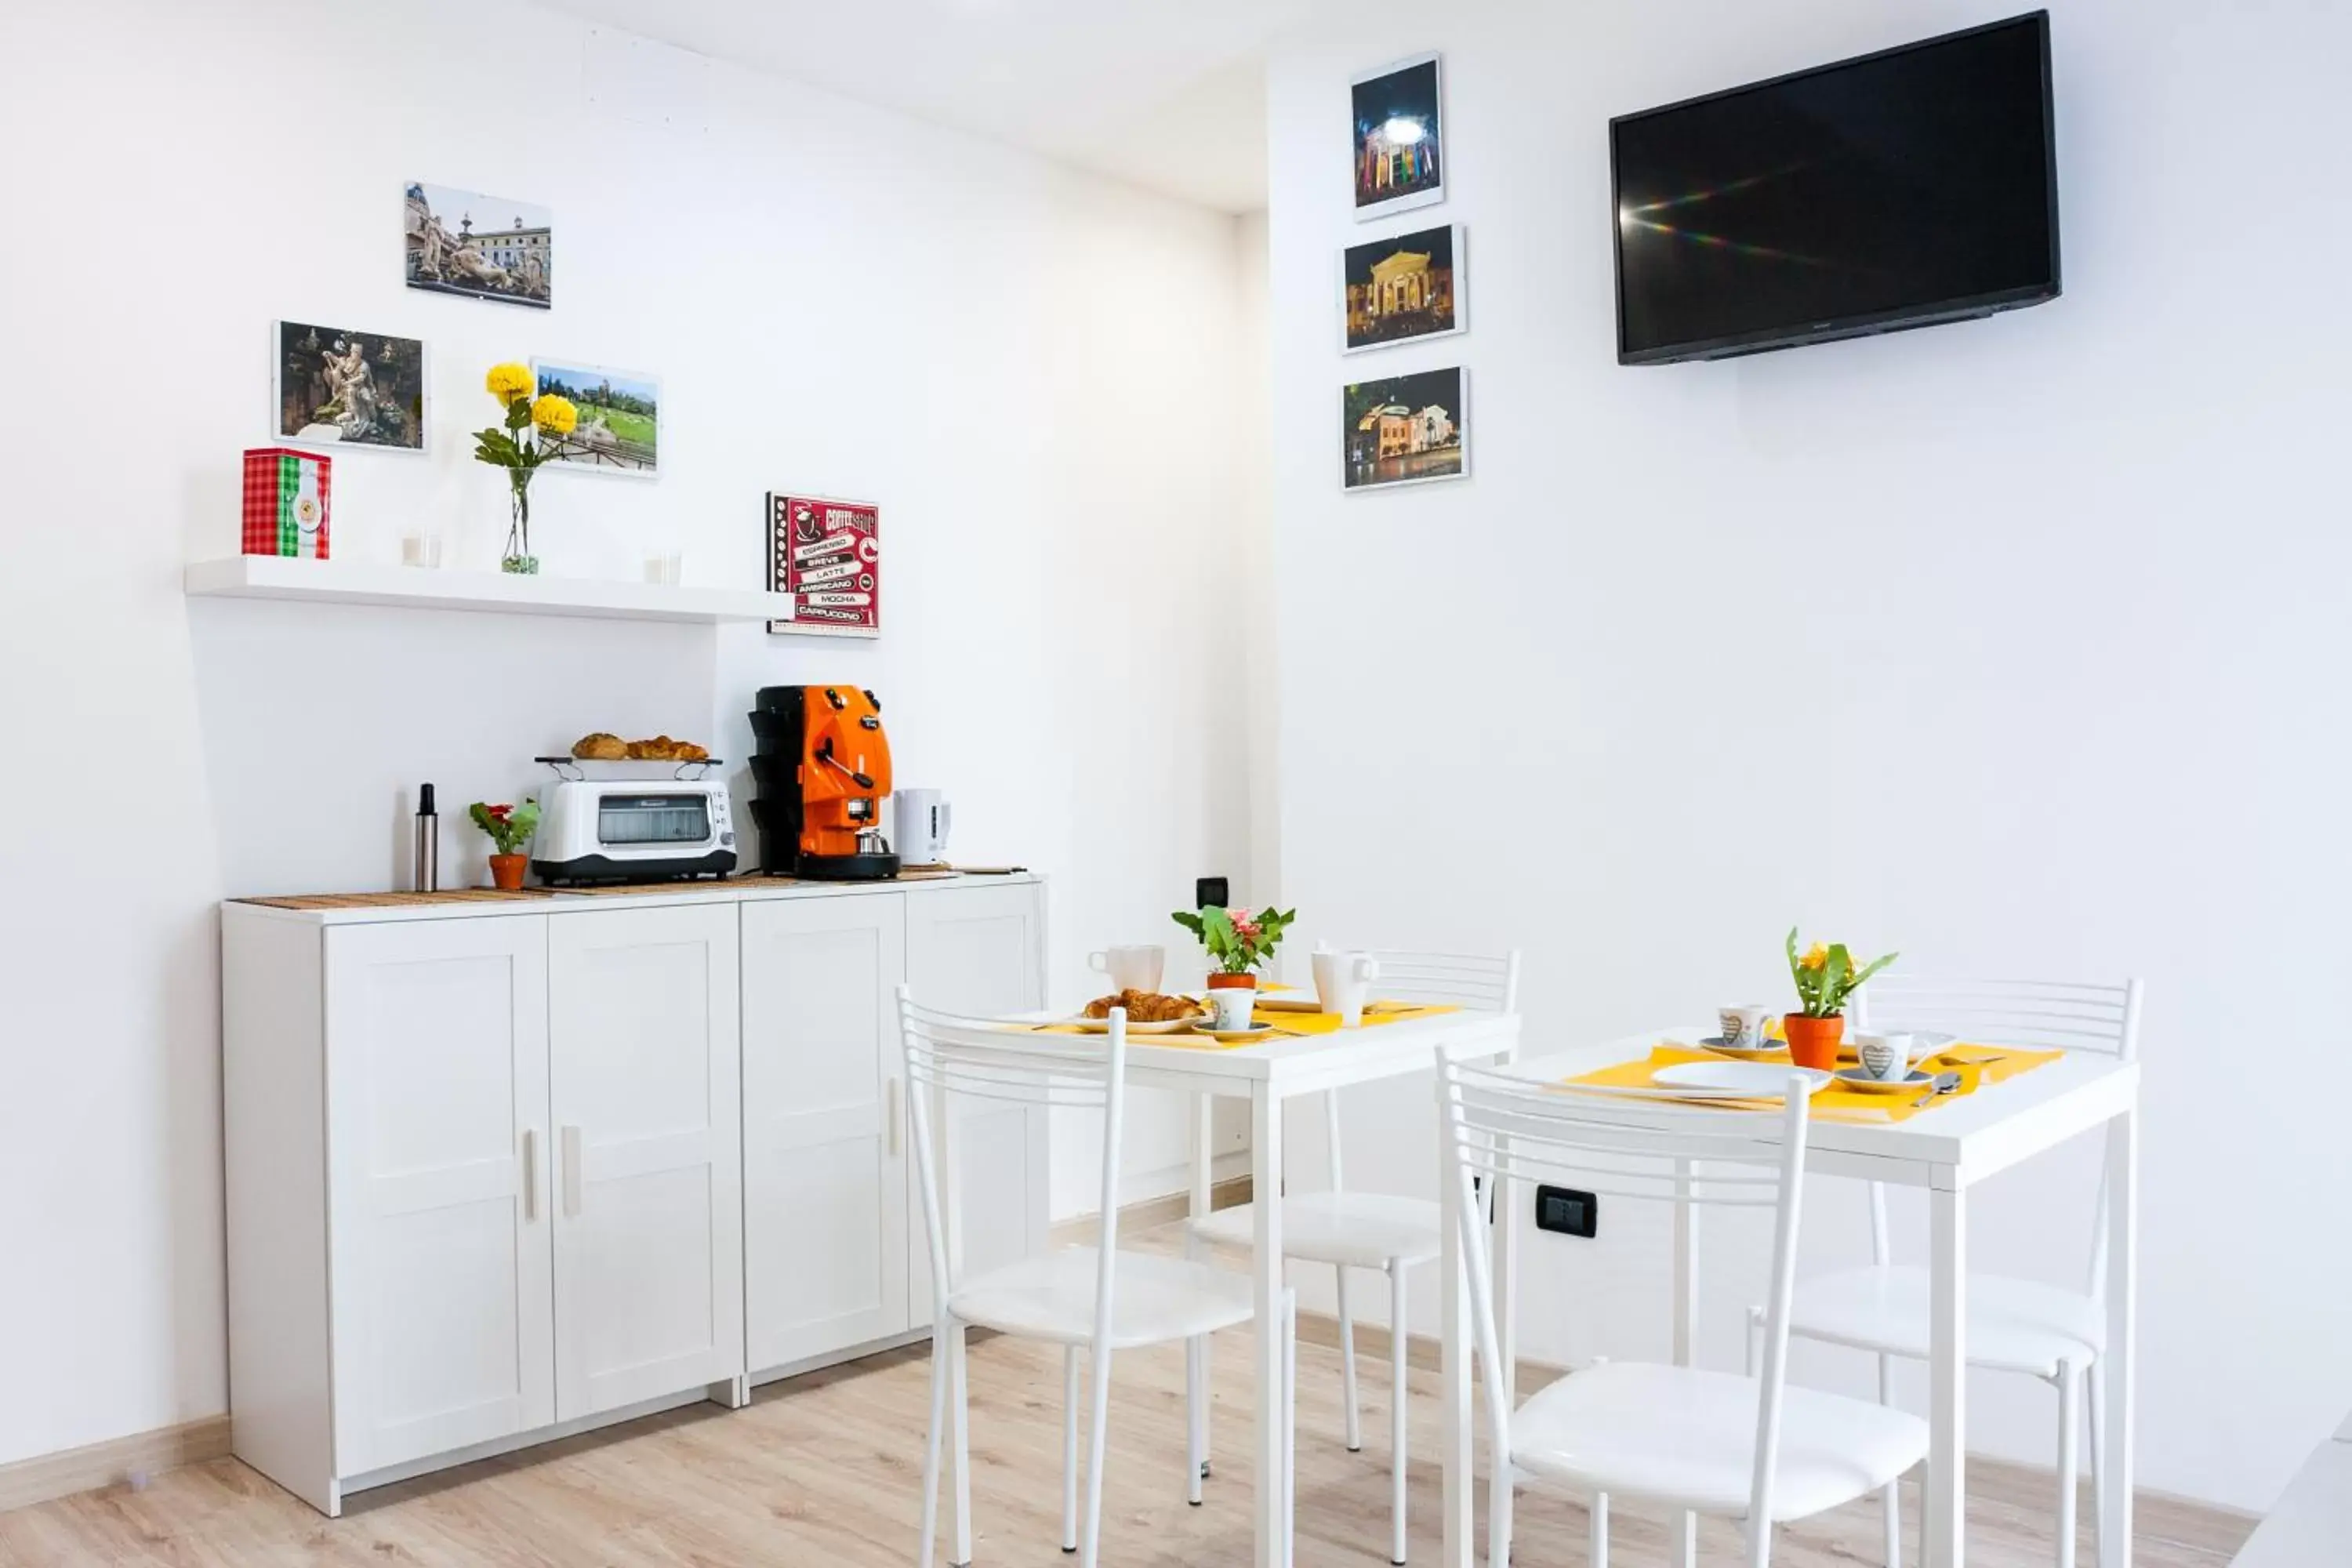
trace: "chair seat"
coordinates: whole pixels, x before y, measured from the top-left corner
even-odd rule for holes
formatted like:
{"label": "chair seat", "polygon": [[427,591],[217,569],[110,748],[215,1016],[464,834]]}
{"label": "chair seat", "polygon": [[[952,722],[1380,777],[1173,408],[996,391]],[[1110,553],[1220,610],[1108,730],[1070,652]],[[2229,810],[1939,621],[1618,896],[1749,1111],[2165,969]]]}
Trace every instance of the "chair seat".
{"label": "chair seat", "polygon": [[[2053,1378],[2064,1360],[2086,1366],[2105,1350],[2105,1310],[2089,1296],[2050,1285],[1994,1276],[1971,1275],[1967,1281],[1967,1360],[1974,1365]],[[1792,1334],[1923,1361],[1930,1352],[1928,1275],[1924,1267],[1885,1266],[1844,1269],[1798,1283],[1790,1317]]]}
{"label": "chair seat", "polygon": [[[1640,1363],[1609,1363],[1563,1377],[1535,1394],[1510,1417],[1511,1460],[1523,1473],[1582,1492],[1599,1491],[1738,1520],[1748,1515],[1760,1385],[1758,1380],[1724,1373]],[[1791,1385],[1784,1387],[1780,1442],[1770,1511],[1774,1522],[1808,1517],[1877,1489],[1923,1459],[1929,1445],[1927,1425],[1916,1415],[1862,1401]]]}
{"label": "chair seat", "polygon": [[[1283,1200],[1283,1250],[1286,1258],[1380,1270],[1395,1259],[1410,1265],[1438,1257],[1443,1246],[1443,1214],[1435,1202],[1378,1193],[1344,1191],[1291,1194]],[[1213,1243],[1247,1247],[1253,1244],[1255,1229],[1254,1204],[1244,1204],[1189,1222],[1193,1236]]]}
{"label": "chair seat", "polygon": [[[1167,1342],[1249,1321],[1254,1318],[1253,1283],[1249,1277],[1181,1258],[1118,1252],[1115,1256],[1110,1343],[1117,1350]],[[1073,1247],[1013,1263],[968,1279],[949,1298],[949,1311],[961,1321],[1023,1337],[1070,1343],[1088,1343],[1093,1333],[1098,1248]]]}

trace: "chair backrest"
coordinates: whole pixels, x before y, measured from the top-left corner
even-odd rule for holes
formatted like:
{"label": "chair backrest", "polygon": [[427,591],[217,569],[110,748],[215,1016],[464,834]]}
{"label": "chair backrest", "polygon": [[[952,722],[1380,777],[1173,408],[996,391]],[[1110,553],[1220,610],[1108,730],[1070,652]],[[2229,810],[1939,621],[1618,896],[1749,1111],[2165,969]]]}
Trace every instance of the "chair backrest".
{"label": "chair backrest", "polygon": [[1853,994],[1854,1026],[1866,1030],[1933,1030],[1979,1043],[2099,1052],[2135,1060],[2143,984],[2136,979],[2118,984],[1942,978],[1890,973],[1876,977]]}
{"label": "chair backrest", "polygon": [[[1517,1009],[1521,952],[1515,948],[1503,954],[1447,954],[1402,950],[1370,950],[1380,972],[1370,989],[1375,998],[1465,1007],[1475,1010],[1508,1012]],[[1323,1092],[1330,1191],[1342,1191],[1344,1181],[1338,1089]]]}
{"label": "chair backrest", "polygon": [[1516,949],[1503,954],[1451,954],[1397,950],[1372,950],[1380,973],[1371,988],[1374,994],[1383,999],[1454,1005],[1487,1011],[1510,1011],[1516,1008],[1521,954]]}
{"label": "chair backrest", "polygon": [[[2138,977],[2117,983],[1947,978],[1888,973],[1876,977],[1853,994],[1853,1023],[1857,1031],[1927,1030],[1953,1035],[1966,1042],[2090,1052],[2136,1061],[2145,984]],[[2106,1272],[2108,1184],[2103,1162],[2095,1210],[2087,1293],[2104,1300]],[[1870,1189],[1874,1259],[1883,1266],[1892,1261],[1883,1188],[1874,1182]]]}
{"label": "chair backrest", "polygon": [[1099,1111],[1104,1118],[1099,1247],[1102,1259],[1097,1286],[1097,1337],[1108,1331],[1111,1254],[1116,1248],[1127,1042],[1124,1010],[1113,1010],[1106,1035],[1048,1035],[1004,1020],[959,1016],[921,1005],[904,984],[898,995],[919,1184],[931,1263],[935,1320],[943,1319],[949,1298],[961,1282],[961,1218],[953,1102],[964,1099]]}
{"label": "chair backrest", "polygon": [[[1513,1203],[1519,1182],[1561,1176],[1599,1196],[1777,1210],[1759,1399],[1748,1519],[1769,1521],[1787,1361],[1788,1319],[1793,1287],[1809,1111],[1806,1093],[1790,1092],[1780,1112],[1744,1111],[1564,1090],[1497,1071],[1445,1060],[1438,1061],[1438,1112],[1448,1157],[1448,1205],[1469,1274],[1477,1353],[1487,1368],[1487,1388],[1509,1386],[1499,1363],[1487,1226],[1474,1190],[1474,1177],[1493,1179],[1498,1204]],[[1497,1464],[1509,1453],[1509,1412],[1499,1398],[1486,1401]]]}

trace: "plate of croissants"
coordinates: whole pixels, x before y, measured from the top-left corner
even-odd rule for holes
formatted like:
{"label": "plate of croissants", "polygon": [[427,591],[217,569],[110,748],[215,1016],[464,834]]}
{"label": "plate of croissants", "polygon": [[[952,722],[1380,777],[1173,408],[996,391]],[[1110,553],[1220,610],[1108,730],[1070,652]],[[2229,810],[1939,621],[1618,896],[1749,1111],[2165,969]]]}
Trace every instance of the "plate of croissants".
{"label": "plate of croissants", "polygon": [[1127,1015],[1127,1029],[1129,1034],[1170,1034],[1188,1031],[1211,1014],[1203,1005],[1191,997],[1129,989],[1090,1001],[1081,1015],[1069,1022],[1088,1032],[1108,1032],[1112,1009],[1123,1008]]}
{"label": "plate of croissants", "polygon": [[570,750],[574,760],[609,762],[632,761],[674,762],[701,762],[709,760],[709,749],[693,742],[675,740],[666,734],[641,740],[625,740],[611,732],[597,731],[583,736]]}

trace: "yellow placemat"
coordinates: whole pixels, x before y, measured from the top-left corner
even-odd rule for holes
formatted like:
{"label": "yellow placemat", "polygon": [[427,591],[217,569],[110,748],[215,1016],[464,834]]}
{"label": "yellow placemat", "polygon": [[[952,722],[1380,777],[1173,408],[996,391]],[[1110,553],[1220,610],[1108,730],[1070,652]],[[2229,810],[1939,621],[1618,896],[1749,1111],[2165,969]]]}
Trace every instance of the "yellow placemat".
{"label": "yellow placemat", "polygon": [[[1235,1048],[1285,1037],[1318,1037],[1336,1033],[1343,1026],[1340,1016],[1259,1009],[1254,1015],[1254,1022],[1272,1025],[1280,1034],[1247,1039],[1222,1040],[1206,1034],[1188,1032],[1129,1036],[1131,1044],[1211,1050]],[[1428,1005],[1392,1002],[1368,1003],[1360,1026],[1367,1028],[1461,1010],[1453,1005]],[[1064,1034],[1097,1033],[1065,1024],[1036,1026],[1035,1032]]]}
{"label": "yellow placemat", "polygon": [[[1924,1089],[1891,1093],[1858,1089],[1834,1081],[1813,1096],[1811,1115],[1817,1120],[1876,1123],[1898,1123],[1983,1088],[2018,1076],[2062,1057],[2063,1051],[2024,1049],[1956,1043],[1913,1064],[1931,1075],[1955,1070],[1961,1078],[1954,1093],[1919,1103]],[[1655,1089],[1656,1070],[1679,1064],[1728,1059],[1722,1054],[1661,1042],[1646,1057],[1562,1080],[1567,1085],[1608,1088]],[[1751,1110],[1774,1108],[1779,1101],[1696,1098],[1686,1102],[1723,1109]],[[1786,1065],[1786,1052],[1742,1054],[1739,1059]]]}

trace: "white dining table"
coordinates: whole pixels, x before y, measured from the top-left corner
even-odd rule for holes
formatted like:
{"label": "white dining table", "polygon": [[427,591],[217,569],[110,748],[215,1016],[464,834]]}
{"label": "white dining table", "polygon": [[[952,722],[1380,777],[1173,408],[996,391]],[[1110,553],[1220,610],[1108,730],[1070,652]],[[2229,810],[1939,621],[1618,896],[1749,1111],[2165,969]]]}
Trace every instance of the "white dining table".
{"label": "white dining table", "polygon": [[[1906,1121],[1872,1123],[1817,1120],[1809,1126],[1807,1172],[1924,1189],[1927,1194],[1932,1353],[1929,1369],[1930,1447],[1925,1480],[1925,1568],[1962,1568],[1964,1562],[1966,1301],[1969,1188],[2070,1140],[2112,1127],[2106,1155],[2105,1461],[2110,1484],[2097,1534],[2102,1568],[2124,1568],[2131,1560],[2133,1496],[2138,1066],[2103,1054],[2074,1053],[2009,1079],[1939,1103]],[[1472,1559],[1473,1439],[1469,1306],[1456,1226],[1445,1232],[1444,1335],[1443,1563],[1449,1568],[1469,1568]],[[1536,1081],[1555,1081],[1643,1057],[1661,1040],[1694,1041],[1709,1031],[1693,1027],[1647,1032],[1607,1043],[1516,1060],[1505,1070]],[[1675,1213],[1673,1348],[1677,1363],[1691,1363],[1697,1279],[1696,1210],[1679,1204]],[[1507,1205],[1493,1228],[1503,1398],[1509,1399],[1516,1312],[1507,1283],[1520,1231],[1515,1205]],[[1677,1568],[1695,1563],[1695,1539],[1677,1523],[1673,1557]]]}
{"label": "white dining table", "polygon": [[1132,1087],[1171,1089],[1193,1095],[1190,1211],[1195,1217],[1210,1213],[1212,1152],[1210,1108],[1215,1098],[1246,1100],[1252,1107],[1251,1164],[1255,1229],[1252,1264],[1255,1293],[1255,1562],[1258,1568],[1284,1568],[1290,1529],[1279,1487],[1267,1480],[1282,1474],[1286,1459],[1277,1399],[1282,1384],[1281,1304],[1284,1287],[1282,1205],[1268,1199],[1282,1192],[1284,1103],[1297,1097],[1433,1070],[1440,1052],[1456,1060],[1509,1060],[1518,1046],[1519,1020],[1517,1014],[1460,1009],[1318,1035],[1289,1036],[1223,1049],[1158,1043],[1153,1036],[1129,1036],[1126,1081]]}

